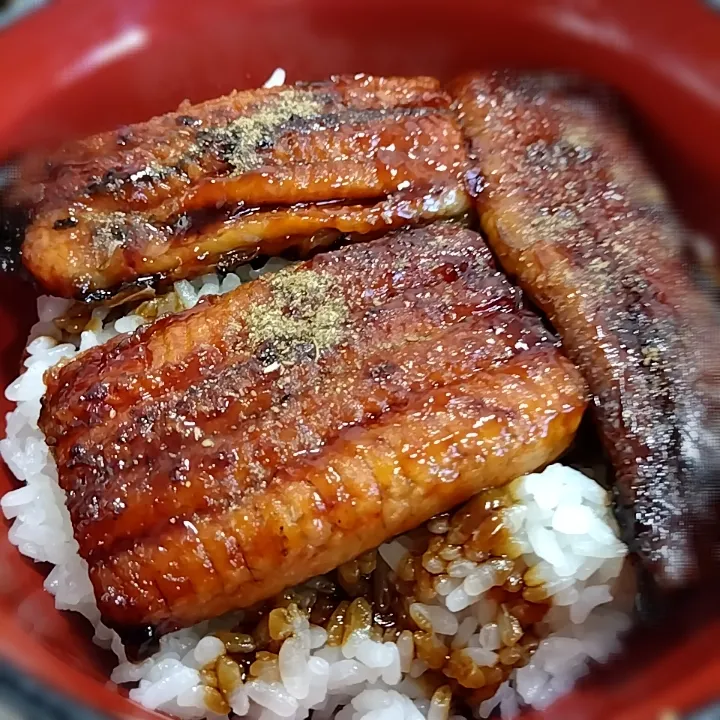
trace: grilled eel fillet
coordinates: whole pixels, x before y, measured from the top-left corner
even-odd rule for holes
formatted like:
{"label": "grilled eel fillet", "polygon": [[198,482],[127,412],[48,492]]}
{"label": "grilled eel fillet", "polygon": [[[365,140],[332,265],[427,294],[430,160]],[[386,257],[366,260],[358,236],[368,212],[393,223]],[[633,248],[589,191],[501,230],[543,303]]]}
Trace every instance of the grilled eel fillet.
{"label": "grilled eel fillet", "polygon": [[102,614],[117,625],[151,624],[165,628],[189,624],[260,600],[334,567],[462,502],[482,488],[498,485],[554,460],[570,443],[586,404],[584,381],[534,316],[521,309],[519,295],[495,269],[483,240],[469,230],[443,225],[407,231],[326,254],[258,280],[86,352],[63,367],[49,372],[40,425],[54,452],[81,555],[86,558]]}
{"label": "grilled eel fillet", "polygon": [[318,83],[239,92],[194,106],[184,105],[177,112],[68,145],[39,167],[31,165],[7,204],[25,208],[31,217],[22,246],[23,263],[49,293],[94,301],[140,285],[200,275],[218,264],[233,265],[261,254],[277,254],[290,249],[303,256],[315,246],[329,245],[337,236],[365,237],[405,225],[462,215],[472,206],[462,181],[465,158],[463,140],[445,94],[433,78],[379,78],[359,75]]}
{"label": "grilled eel fillet", "polygon": [[590,386],[604,444],[614,465],[618,514],[628,542],[643,558],[660,587],[684,584],[698,573],[698,558],[719,536],[711,514],[719,507],[717,389],[720,385],[718,322],[712,305],[691,283],[681,261],[683,236],[659,187],[625,131],[608,98],[590,96],[573,81],[496,72],[460,78],[452,87],[463,127],[470,140],[481,222],[503,269],[516,279],[558,330],[566,350]]}

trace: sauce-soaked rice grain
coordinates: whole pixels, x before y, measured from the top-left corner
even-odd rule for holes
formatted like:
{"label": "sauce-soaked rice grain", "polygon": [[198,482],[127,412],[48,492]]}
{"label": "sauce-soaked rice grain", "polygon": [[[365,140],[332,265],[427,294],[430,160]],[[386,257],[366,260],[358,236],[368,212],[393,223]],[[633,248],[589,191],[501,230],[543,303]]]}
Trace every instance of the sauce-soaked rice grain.
{"label": "sauce-soaked rice grain", "polygon": [[204,701],[207,708],[213,712],[222,715],[227,715],[230,711],[230,706],[223,694],[216,687],[206,687],[204,690]]}
{"label": "sauce-soaked rice grain", "polygon": [[[409,549],[394,572],[375,551],[364,554],[338,568],[334,573],[313,579],[301,587],[286,590],[273,600],[246,612],[236,629],[215,633],[225,643],[227,654],[201,672],[207,681],[210,702],[219,707],[217,693],[226,704],[231,693],[248,678],[279,679],[278,654],[282,643],[297,632],[298,623],[308,623],[325,628],[328,647],[340,647],[353,637],[385,642],[399,642],[403,672],[407,672],[414,658],[428,668],[417,680],[434,703],[434,716],[447,717],[453,701],[475,703],[492,696],[513,670],[527,663],[539,642],[533,628],[543,619],[549,606],[548,593],[542,584],[528,587],[526,566],[518,558],[503,515],[514,501],[503,489],[492,489],[477,496],[453,515],[443,514],[403,537]],[[483,598],[482,616],[472,637],[488,643],[488,648],[465,651],[466,642],[450,647],[453,638],[438,636],[423,605],[443,602],[453,588],[478,586],[478,582],[493,585],[471,601]],[[479,665],[473,658],[491,660],[491,665]],[[479,580],[469,576],[479,572]]]}

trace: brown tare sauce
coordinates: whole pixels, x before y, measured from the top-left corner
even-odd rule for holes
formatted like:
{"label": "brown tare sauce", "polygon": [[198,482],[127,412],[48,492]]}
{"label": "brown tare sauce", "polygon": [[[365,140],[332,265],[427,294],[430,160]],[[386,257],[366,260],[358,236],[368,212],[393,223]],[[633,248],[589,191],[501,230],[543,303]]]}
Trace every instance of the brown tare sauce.
{"label": "brown tare sauce", "polygon": [[[370,639],[395,642],[401,635],[412,638],[415,658],[427,663],[428,669],[417,680],[437,702],[476,704],[492,696],[514,669],[528,663],[541,638],[534,629],[550,607],[543,586],[528,586],[524,579],[526,567],[515,550],[502,514],[513,502],[507,489],[495,489],[481,493],[454,514],[440,515],[407,535],[413,545],[394,573],[375,550],[364,554],[328,575],[319,577],[244,612],[243,619],[232,628],[214,634],[224,642],[227,652],[201,670],[208,708],[220,714],[228,712],[230,695],[243,682],[278,670],[278,653],[283,642],[293,634],[293,618],[302,612],[312,624],[326,628],[328,646],[342,646],[354,631],[368,631]],[[500,658],[492,668],[476,664],[461,648],[451,648],[451,639],[436,634],[427,619],[410,606],[417,602],[430,603],[438,597],[437,589],[452,576],[453,568],[466,561],[493,567],[498,584],[482,596],[497,603],[496,621],[503,645],[495,651]],[[148,642],[141,648],[146,656],[152,649]]]}

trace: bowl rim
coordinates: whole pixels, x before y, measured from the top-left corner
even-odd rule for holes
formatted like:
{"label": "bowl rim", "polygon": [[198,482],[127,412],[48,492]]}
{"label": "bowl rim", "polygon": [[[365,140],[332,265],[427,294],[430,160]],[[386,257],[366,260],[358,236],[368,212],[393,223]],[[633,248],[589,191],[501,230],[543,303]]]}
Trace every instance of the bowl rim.
{"label": "bowl rim", "polygon": [[[119,718],[138,720],[164,717],[129,702],[126,698],[118,704],[117,692],[109,681],[104,683],[89,676],[73,665],[65,662],[13,621],[13,616],[0,607],[0,656],[8,659],[24,671],[59,691],[80,698],[91,707]],[[698,28],[698,37],[677,31],[676,26],[666,24],[668,17],[677,13],[674,0],[635,0],[645,6],[648,15],[647,34],[666,43],[668,50],[694,58],[683,70],[706,80],[705,85],[694,86],[693,92],[699,96],[705,94],[720,118],[720,64],[702,67],[709,57],[704,50],[697,59],[693,53],[695,42],[708,48],[709,18],[716,18],[720,29],[720,15],[713,15],[706,4],[696,0],[685,8],[689,23],[691,18]],[[86,9],[91,5],[92,17],[104,27],[109,21],[112,13],[100,4],[79,0],[56,0],[0,34],[0,67],[16,66],[19,51],[32,46],[33,34],[47,35],[64,14]],[[685,709],[711,698],[709,688],[720,688],[720,656],[716,662],[708,663],[697,671],[679,691]],[[81,47],[59,42],[40,71],[50,73],[50,64],[81,56]],[[24,112],[42,99],[42,92],[36,87],[22,89],[18,74],[10,78],[10,92],[22,93],[26,100]],[[614,13],[623,18],[629,17],[628,0],[604,0],[603,9],[597,11],[599,21]],[[559,0],[538,0],[532,11],[539,19],[556,7],[570,4]],[[0,120],[0,137],[6,137],[23,120],[21,114]],[[669,692],[663,692],[637,704],[648,717]],[[482,7],[496,13],[503,0],[487,0]],[[417,0],[419,6],[432,10],[435,4],[432,0]],[[374,0],[367,3],[355,2],[356,6],[367,4],[380,8],[382,0]],[[592,13],[594,3],[585,1],[580,8]],[[302,0],[284,0],[299,7],[308,4]],[[332,5],[331,0],[317,0],[316,4]],[[641,715],[625,715],[626,720],[637,720]],[[671,82],[681,83],[676,70]],[[575,27],[577,33],[587,32],[587,28]],[[77,696],[72,692],[72,688],[83,688]],[[121,5],[123,0],[115,0],[108,5]],[[263,0],[250,0],[247,5],[257,4]],[[568,22],[577,17],[571,15],[566,18]],[[720,145],[717,154],[720,159]],[[122,708],[112,707],[121,704]]]}

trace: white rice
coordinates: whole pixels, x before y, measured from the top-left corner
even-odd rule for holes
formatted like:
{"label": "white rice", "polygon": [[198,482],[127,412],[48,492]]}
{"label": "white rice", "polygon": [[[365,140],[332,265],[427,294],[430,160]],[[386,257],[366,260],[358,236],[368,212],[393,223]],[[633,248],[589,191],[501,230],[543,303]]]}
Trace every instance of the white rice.
{"label": "white rice", "polygon": [[269,78],[264,85],[265,88],[269,88],[281,86],[285,84],[286,78],[286,74],[285,70],[281,68],[276,68],[273,72]]}
{"label": "white rice", "polygon": [[[23,486],[6,494],[0,501],[5,516],[14,520],[8,538],[26,556],[55,565],[45,581],[45,588],[55,596],[56,608],[81,612],[94,626],[96,643],[114,651],[120,661],[112,674],[113,682],[134,684],[129,696],[139,704],[183,718],[218,718],[206,705],[207,695],[199,670],[225,652],[223,643],[210,633],[233,626],[238,616],[205,623],[162,637],[159,651],[141,664],[129,663],[119,637],[101,623],[84,560],[80,559],[53,459],[37,426],[45,369],[121,332],[132,331],[146,321],[134,314],[104,324],[106,310],[96,310],[90,325],[75,342],[64,342],[51,319],[67,310],[67,301],[42,296],[38,301],[39,320],[31,333],[24,373],[6,389],[6,397],[18,405],[7,417],[7,437],[0,442],[2,457]],[[505,521],[511,527],[515,550],[527,567],[526,577],[541,583],[554,602],[540,628],[544,637],[529,663],[513,672],[492,697],[475,709],[477,717],[486,717],[498,706],[503,718],[513,718],[524,704],[541,709],[571,688],[593,660],[603,662],[620,648],[619,637],[629,626],[629,597],[617,584],[626,554],[609,511],[607,493],[591,479],[571,468],[553,464],[542,472],[518,479],[509,486],[515,504],[505,512]],[[281,649],[277,670],[241,684],[229,698],[234,715],[262,720],[312,717],[345,720],[447,720],[450,705],[443,697],[426,698],[417,680],[428,667],[415,657],[413,635],[406,631],[394,642],[378,642],[361,633],[351,636],[342,647],[328,647],[326,631],[301,618]],[[500,643],[496,607],[483,596],[494,585],[491,563],[476,564],[461,557],[434,571],[439,572],[437,601],[413,604],[412,613],[431,624],[434,632],[482,666],[497,664]],[[221,279],[215,274],[174,284],[178,303],[189,309],[205,295],[227,292],[264,271],[279,268],[284,261],[271,261],[261,272],[245,266]],[[380,555],[393,569],[399,566],[409,542],[400,537],[380,547]],[[429,527],[435,532],[443,530],[441,519]]]}

